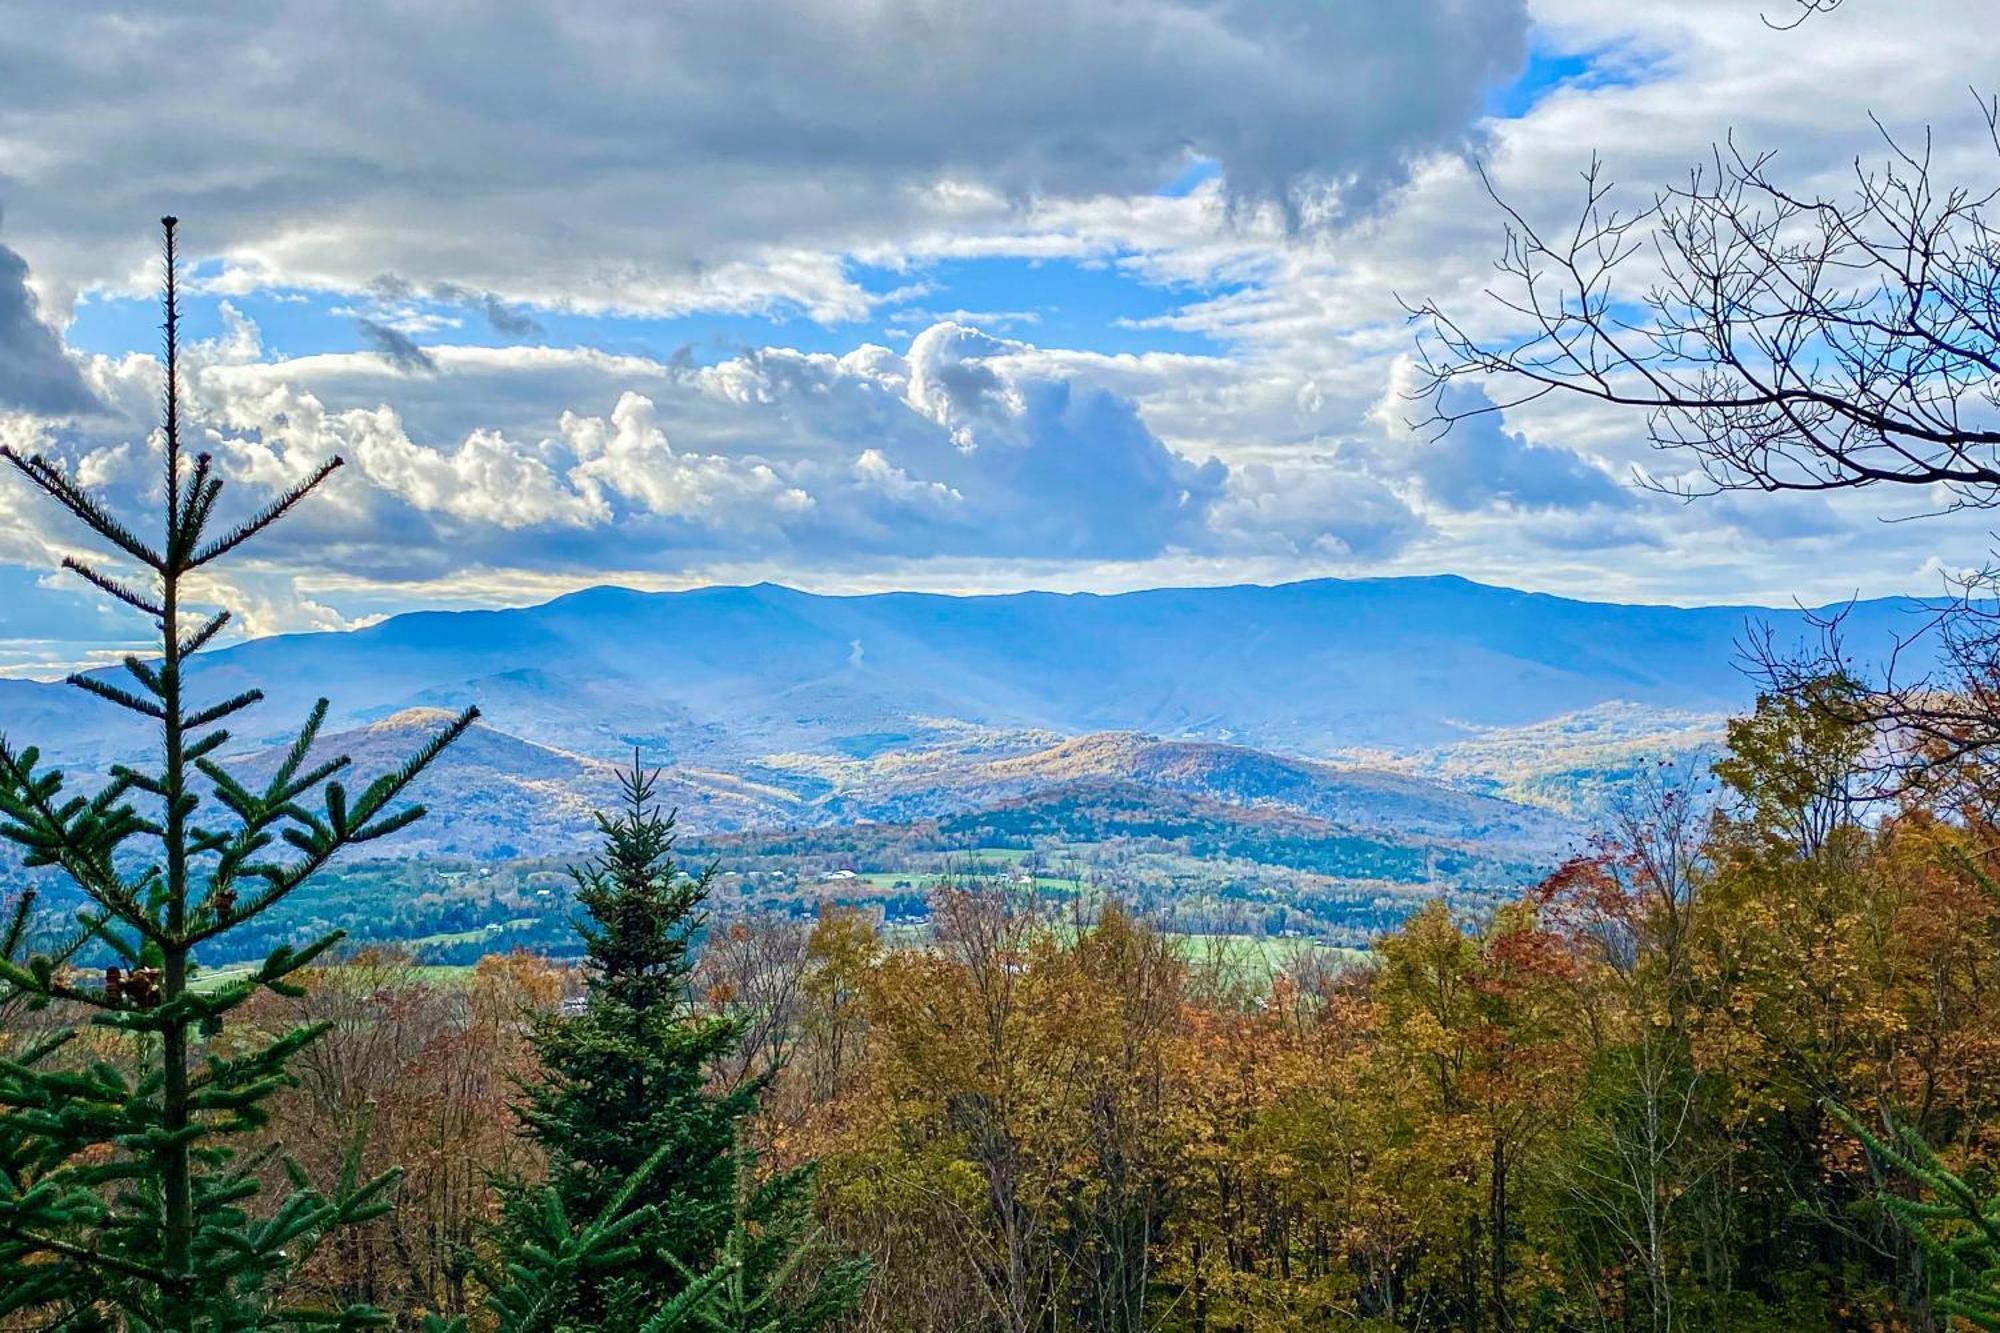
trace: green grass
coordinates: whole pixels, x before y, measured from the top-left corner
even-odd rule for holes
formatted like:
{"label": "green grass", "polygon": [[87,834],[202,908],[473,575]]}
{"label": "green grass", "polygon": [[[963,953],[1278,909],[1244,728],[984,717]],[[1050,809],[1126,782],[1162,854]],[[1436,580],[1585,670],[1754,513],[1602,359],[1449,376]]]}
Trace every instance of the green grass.
{"label": "green grass", "polygon": [[1238,980],[1261,987],[1307,956],[1336,971],[1367,963],[1371,957],[1367,951],[1327,945],[1311,938],[1289,938],[1242,934],[1205,934],[1177,933],[1172,936],[1185,959],[1196,964],[1213,958],[1235,973]]}
{"label": "green grass", "polygon": [[878,890],[894,890],[898,884],[906,884],[915,889],[924,889],[929,887],[938,877],[916,872],[859,872],[857,879]]}
{"label": "green grass", "polygon": [[412,950],[430,947],[441,947],[485,941],[513,931],[533,926],[536,922],[534,918],[516,918],[501,922],[496,922],[462,931],[433,934],[396,942]]}
{"label": "green grass", "polygon": [[[475,970],[475,965],[411,965],[406,970],[412,980],[436,986],[461,986],[469,983]],[[233,981],[248,977],[257,970],[256,966],[246,964],[225,966],[201,971],[191,982],[191,988],[197,992],[212,990]]]}
{"label": "green grass", "polygon": [[[828,882],[832,884],[865,884],[875,891],[894,892],[902,884],[904,891],[927,892],[947,881],[948,877],[940,872],[914,871],[869,871],[857,873],[853,880]],[[969,882],[991,879],[1005,887],[1025,890],[1031,887],[1037,892],[1066,894],[1075,891],[1076,885],[1072,879],[1057,875],[1037,874],[1026,880],[1015,880],[996,873],[1001,868],[987,862],[985,875],[968,874],[963,877]],[[1005,865],[1015,865],[1027,853],[1017,853]],[[968,861],[964,867],[975,870],[981,869],[978,861]]]}

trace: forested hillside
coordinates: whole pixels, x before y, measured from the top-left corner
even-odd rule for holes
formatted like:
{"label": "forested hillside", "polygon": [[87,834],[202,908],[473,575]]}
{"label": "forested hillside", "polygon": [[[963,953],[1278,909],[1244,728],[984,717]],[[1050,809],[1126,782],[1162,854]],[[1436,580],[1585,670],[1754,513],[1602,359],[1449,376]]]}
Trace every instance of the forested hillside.
{"label": "forested hillside", "polygon": [[[1777,698],[1731,729],[1721,814],[1696,799],[1705,775],[1663,770],[1587,851],[1489,910],[1453,910],[1435,899],[1357,954],[1246,936],[1162,931],[1145,904],[1073,890],[1047,865],[1032,886],[991,871],[904,888],[925,907],[921,930],[894,926],[878,906],[827,906],[813,916],[727,909],[720,885],[688,882],[677,912],[719,911],[699,940],[681,1023],[706,1034],[711,1089],[765,1088],[740,1140],[772,1180],[813,1162],[820,1232],[806,1273],[865,1258],[869,1278],[847,1323],[866,1329],[1071,1328],[1905,1327],[1942,1283],[1889,1200],[1913,1195],[1846,1123],[1899,1126],[1975,1182],[2000,1166],[1990,1129],[2000,1122],[2000,893],[1986,798],[1965,791],[1877,810],[1863,736]],[[394,1209],[312,1260],[298,1280],[330,1297],[478,1315],[481,1297],[457,1257],[507,1205],[489,1182],[531,1168],[541,1150],[510,1133],[518,1079],[536,1079],[535,1048],[598,974],[527,952],[489,953],[472,969],[433,969],[378,948],[298,974],[302,995],[259,999],[244,1026],[331,1021],[266,1130],[332,1169],[362,1106],[372,1108],[363,1170],[410,1165]]]}

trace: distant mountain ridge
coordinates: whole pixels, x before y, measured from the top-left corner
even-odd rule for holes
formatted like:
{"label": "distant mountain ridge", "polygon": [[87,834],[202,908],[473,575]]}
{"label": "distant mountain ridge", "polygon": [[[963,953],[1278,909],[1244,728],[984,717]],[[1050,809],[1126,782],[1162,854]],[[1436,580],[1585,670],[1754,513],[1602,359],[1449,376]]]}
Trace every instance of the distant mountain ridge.
{"label": "distant mountain ridge", "polygon": [[[1128,731],[1227,742],[1307,757],[1365,748],[1407,754],[1612,703],[1698,714],[1741,710],[1755,691],[1735,661],[1748,624],[1762,623],[1781,647],[1816,640],[1810,611],[1734,606],[1685,608],[1576,601],[1437,576],[1087,594],[821,596],[767,584],[655,594],[600,587],[517,610],[408,613],[360,630],[262,638],[206,655],[195,674],[210,691],[260,686],[271,701],[245,719],[244,740],[276,741],[319,693],[331,697],[337,726],[369,722],[411,707],[480,706],[498,730],[584,753],[612,757],[637,744],[666,760],[754,765],[777,753],[837,754],[963,742],[975,733]],[[0,681],[0,729],[25,740],[38,731],[57,752],[115,753],[138,739],[106,706],[50,684]],[[1857,603],[1846,611],[1845,640],[1866,661],[1920,626],[1926,602],[1899,598]]]}

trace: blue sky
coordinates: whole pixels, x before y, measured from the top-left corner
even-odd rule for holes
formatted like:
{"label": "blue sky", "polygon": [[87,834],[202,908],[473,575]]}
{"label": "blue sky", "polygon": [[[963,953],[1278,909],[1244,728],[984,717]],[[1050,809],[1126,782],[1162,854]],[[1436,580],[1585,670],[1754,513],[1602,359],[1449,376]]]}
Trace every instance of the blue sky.
{"label": "blue sky", "polygon": [[[251,633],[350,625],[409,607],[527,602],[606,580],[651,588],[768,578],[826,590],[1076,588],[1432,572],[1625,601],[1788,601],[1935,589],[1988,544],[1975,519],[1885,525],[1896,507],[1836,498],[1681,506],[1631,484],[1671,469],[1631,419],[1553,401],[1511,411],[1444,443],[1410,430],[1411,299],[1480,302],[1501,231],[1474,164],[1529,213],[1560,218],[1594,152],[1638,202],[1700,160],[1723,132],[1774,151],[1805,181],[1836,180],[1871,141],[1870,114],[1978,140],[1970,98],[2000,49],[1967,0],[1922,0],[1775,32],[1752,0],[1418,0],[1392,7],[1355,0],[1145,0],[932,8],[959,28],[912,51],[900,0],[857,13],[835,0],[570,9],[522,0],[476,12],[362,2],[326,19],[195,3],[134,26],[115,6],[30,0],[0,44],[0,340],[0,440],[54,453],[135,516],[147,502],[157,331],[150,219],[170,208],[185,218],[188,410],[249,503],[334,451],[351,463],[315,513],[215,586]],[[70,539],[17,484],[0,486],[0,671],[50,671],[118,642],[116,614],[46,578]]]}
{"label": "blue sky", "polygon": [[[1115,254],[1086,260],[1000,257],[933,261],[898,269],[854,262],[846,271],[854,283],[882,303],[865,318],[821,322],[792,304],[753,314],[690,313],[672,317],[580,313],[521,304],[510,309],[533,328],[496,329],[476,303],[279,289],[227,295],[197,292],[184,305],[185,328],[192,338],[214,338],[224,328],[220,310],[225,301],[257,325],[269,354],[285,358],[365,350],[371,345],[356,321],[372,314],[423,325],[414,336],[424,346],[476,346],[499,340],[559,347],[587,347],[662,360],[678,357],[707,365],[774,342],[803,351],[841,353],[863,340],[901,348],[921,329],[948,315],[998,332],[1031,332],[1036,339],[1105,354],[1169,351],[1217,356],[1225,346],[1204,333],[1134,326],[1174,312],[1192,295],[1240,291],[1240,284],[1164,285],[1134,277]],[[158,299],[147,294],[91,293],[78,301],[65,338],[74,350],[111,356],[148,347],[158,339]]]}

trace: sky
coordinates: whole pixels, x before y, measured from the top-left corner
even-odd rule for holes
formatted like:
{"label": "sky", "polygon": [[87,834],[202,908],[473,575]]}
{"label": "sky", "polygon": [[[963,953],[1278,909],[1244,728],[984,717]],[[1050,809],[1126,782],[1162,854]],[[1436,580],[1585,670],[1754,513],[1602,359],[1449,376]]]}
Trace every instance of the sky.
{"label": "sky", "polygon": [[[136,517],[158,496],[157,217],[183,218],[186,411],[244,510],[337,453],[348,463],[318,498],[202,587],[250,634],[358,626],[409,608],[526,604],[597,583],[659,589],[767,579],[819,591],[1095,589],[1434,573],[1609,601],[1787,604],[1938,590],[1947,574],[1983,563],[1994,539],[1983,514],[1933,516],[1925,494],[1671,499],[1652,488],[1688,465],[1648,447],[1642,418],[1559,398],[1473,419],[1440,440],[1420,429],[1408,302],[1430,299],[1497,336],[1507,321],[1485,298],[1503,227],[1478,175],[1534,220],[1573,218],[1592,155],[1635,205],[1697,165],[1719,139],[1774,152],[1789,182],[1832,192],[1885,150],[1877,127],[1932,139],[1943,171],[1986,188],[1999,167],[1973,90],[1990,91],[2000,43],[1985,0],[1855,0],[1784,32],[1790,0],[1209,0],[696,0],[583,5],[135,4],[17,0],[0,41],[0,442],[50,455]],[[48,674],[121,651],[147,628],[54,569],[79,537],[12,477],[0,479],[0,674]]]}

